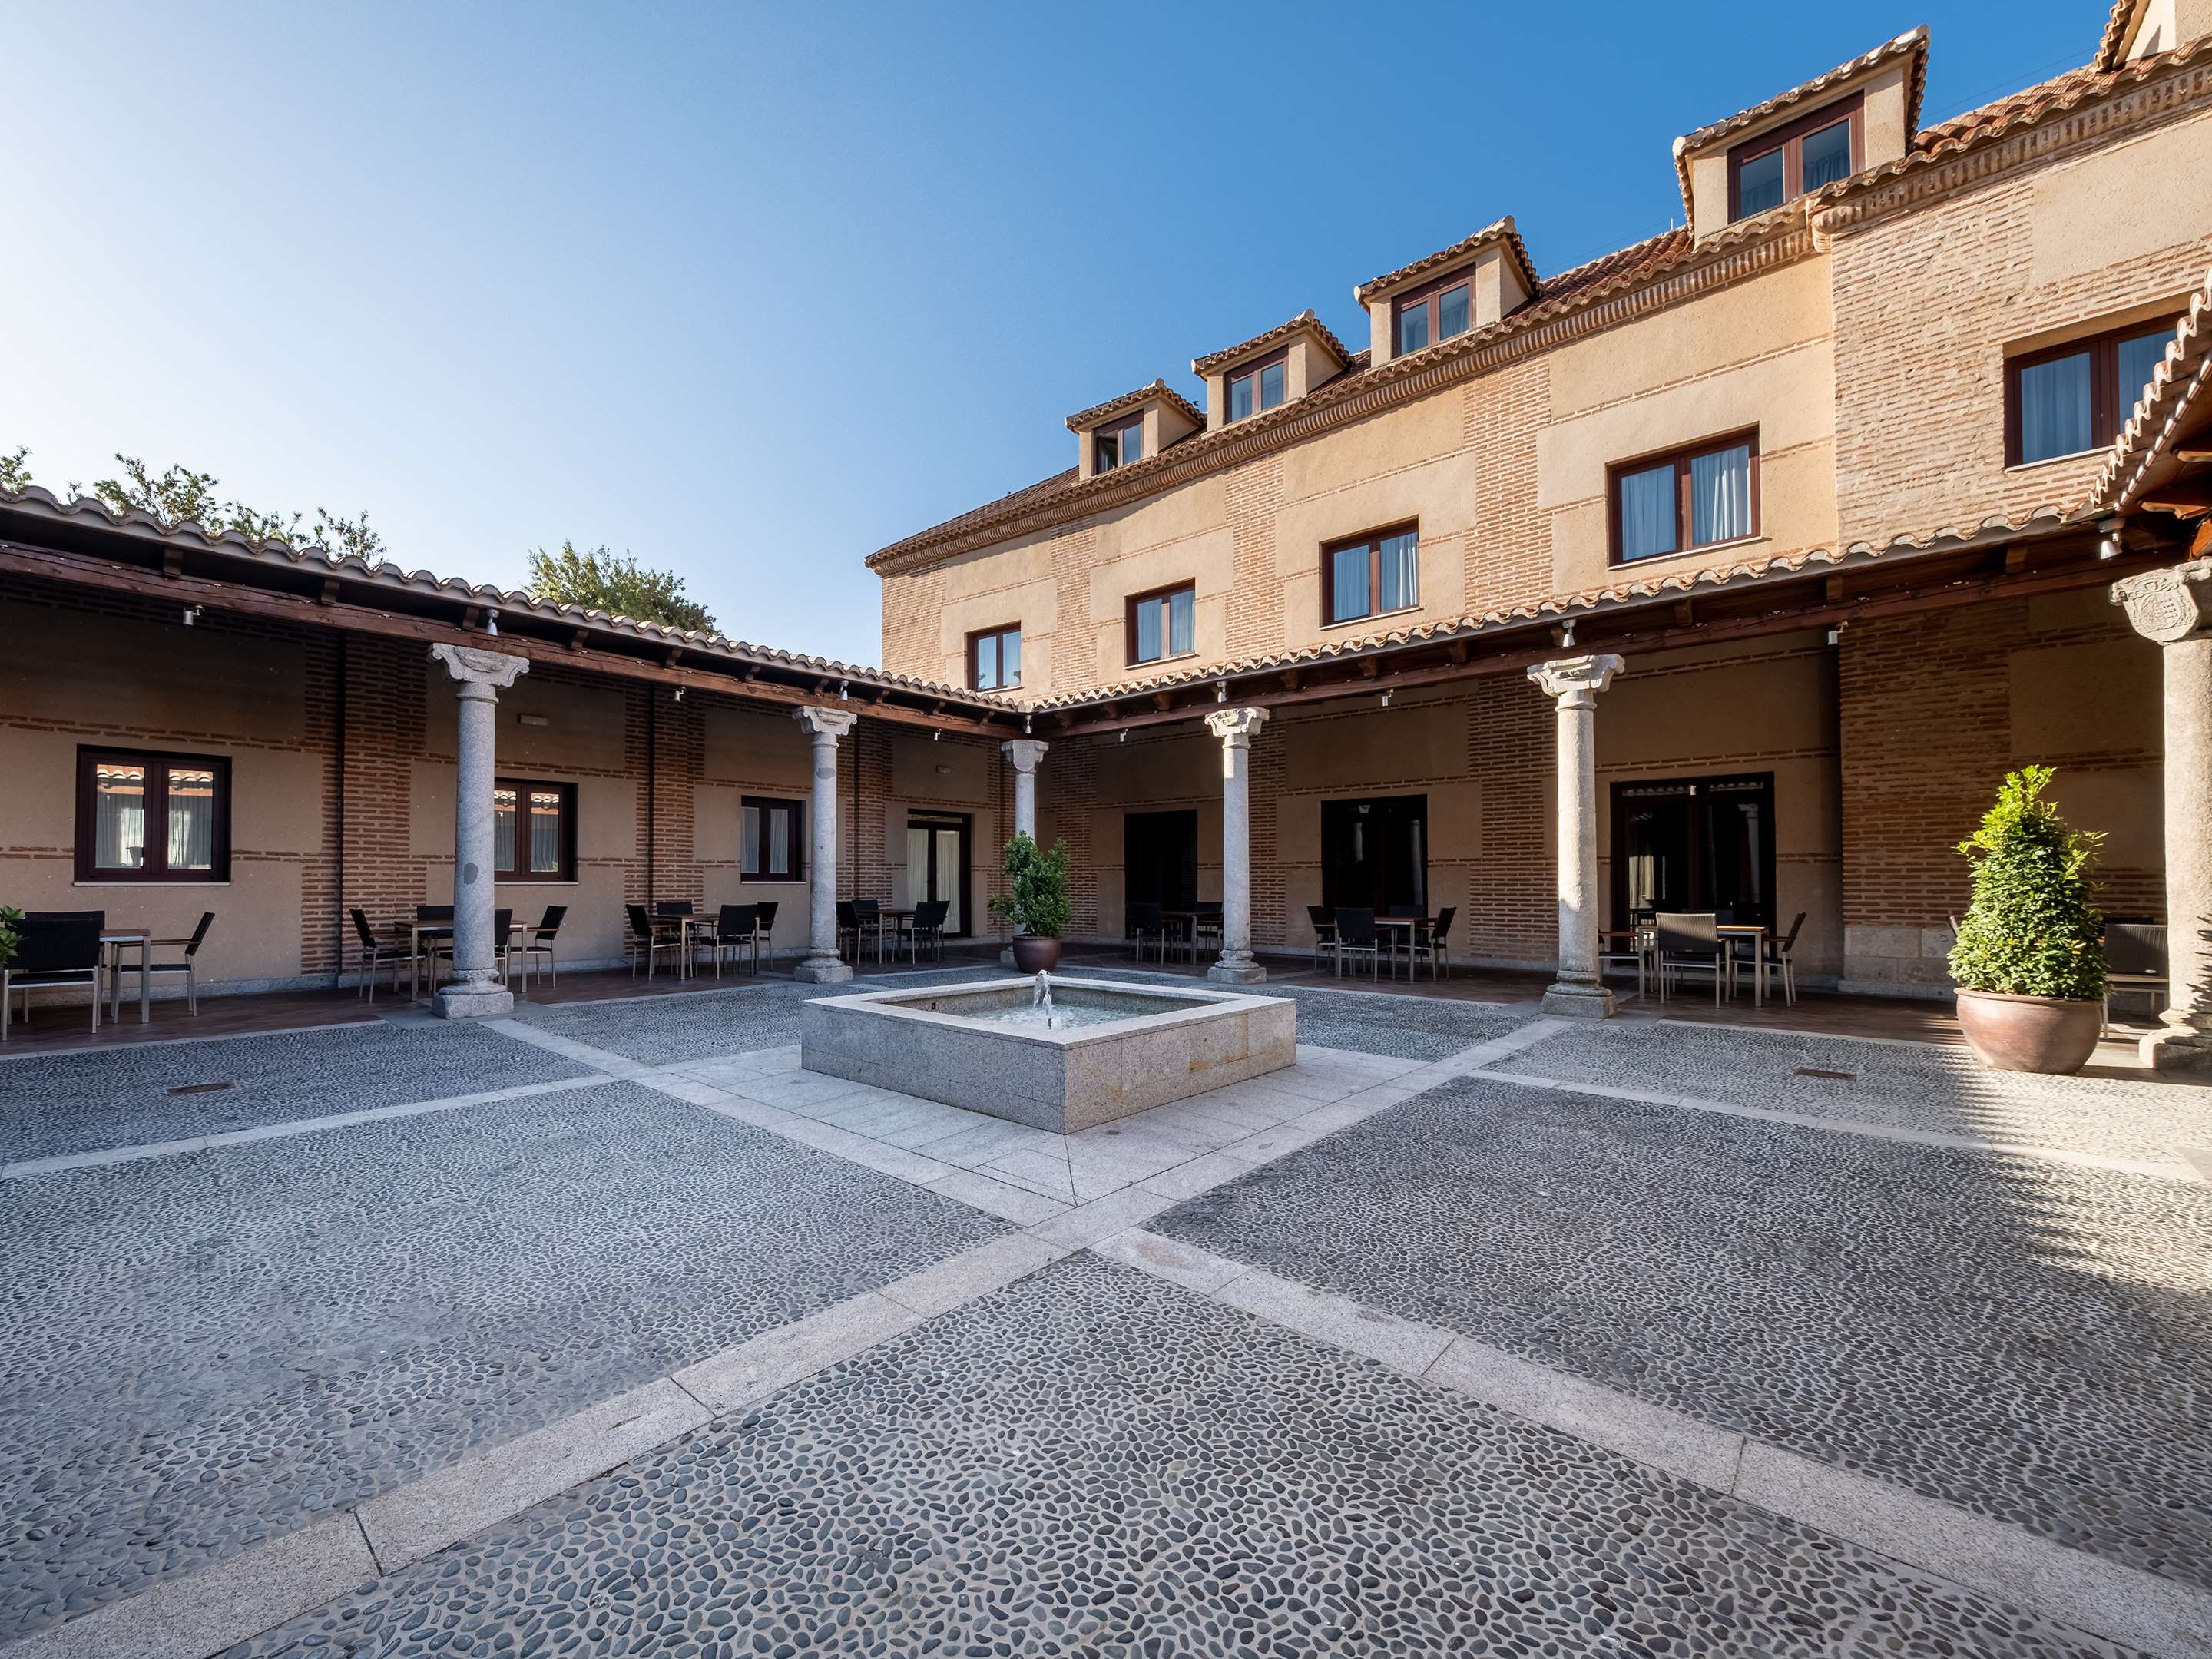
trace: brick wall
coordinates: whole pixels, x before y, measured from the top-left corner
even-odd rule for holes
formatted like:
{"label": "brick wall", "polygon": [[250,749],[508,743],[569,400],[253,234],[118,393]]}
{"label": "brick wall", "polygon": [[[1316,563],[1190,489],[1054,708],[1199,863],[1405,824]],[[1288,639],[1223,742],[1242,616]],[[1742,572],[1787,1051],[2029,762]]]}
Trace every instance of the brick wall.
{"label": "brick wall", "polygon": [[1284,591],[1276,574],[1276,516],[1282,501],[1282,465],[1279,456],[1270,456],[1231,473],[1226,482],[1227,514],[1233,545],[1234,585],[1227,599],[1226,651],[1231,658],[1262,653],[1274,647],[1284,636]]}
{"label": "brick wall", "polygon": [[1463,585],[1465,611],[1474,615],[1548,591],[1553,584],[1549,520],[1538,509],[1537,436],[1550,408],[1548,366],[1540,357],[1469,383],[1462,391],[1464,447],[1481,459],[1474,542],[1466,559]]}

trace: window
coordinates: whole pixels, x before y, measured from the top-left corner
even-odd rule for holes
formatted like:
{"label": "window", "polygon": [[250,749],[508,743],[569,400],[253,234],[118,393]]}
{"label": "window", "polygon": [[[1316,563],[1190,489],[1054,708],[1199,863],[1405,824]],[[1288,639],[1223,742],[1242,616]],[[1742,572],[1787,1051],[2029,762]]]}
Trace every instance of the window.
{"label": "window", "polygon": [[801,847],[802,810],[799,801],[744,796],[742,801],[742,878],[760,881],[799,881],[805,878]]}
{"label": "window", "polygon": [[2007,363],[2008,465],[2023,465],[2105,447],[2114,441],[2174,335],[2176,320],[2169,319],[2149,324],[2141,324],[2014,357]]}
{"label": "window", "polygon": [[1744,143],[1729,152],[1729,215],[1731,222],[1759,214],[1856,173],[1863,148],[1862,99],[1855,94]]}
{"label": "window", "polygon": [[1395,301],[1396,355],[1402,356],[1466,332],[1472,316],[1470,278],[1462,271],[1409,293]]}
{"label": "window", "polygon": [[1615,926],[1627,926],[1635,915],[1660,912],[1722,912],[1723,922],[1774,927],[1775,833],[1773,774],[1759,774],[1656,781],[1617,782],[1612,787],[1613,911]]}
{"label": "window", "polygon": [[1425,795],[1322,802],[1322,902],[1329,908],[1349,904],[1382,914],[1427,914]]}
{"label": "window", "polygon": [[1324,545],[1322,575],[1324,622],[1332,624],[1415,607],[1419,603],[1419,544],[1417,526],[1409,524]]}
{"label": "window", "polygon": [[223,882],[229,878],[229,761],[226,758],[81,747],[78,752],[75,878],[81,882]]}
{"label": "window", "polygon": [[1141,415],[1098,430],[1094,435],[1094,472],[1105,472],[1143,459],[1143,418]]}
{"label": "window", "polygon": [[1278,406],[1285,400],[1287,349],[1233,371],[1227,378],[1228,419],[1231,422]]}
{"label": "window", "polygon": [[1662,455],[1609,466],[1610,552],[1613,562],[1628,562],[1758,535],[1760,501],[1756,428]]}
{"label": "window", "polygon": [[495,781],[494,793],[494,872],[496,880],[507,882],[569,882],[575,879],[574,832],[576,786],[573,783],[550,783],[502,778]]}
{"label": "window", "polygon": [[1194,586],[1185,586],[1137,596],[1128,600],[1126,620],[1127,659],[1133,665],[1194,653]]}
{"label": "window", "polygon": [[1021,684],[1021,632],[1018,623],[969,635],[967,644],[967,679],[970,689],[981,690],[1017,688]]}

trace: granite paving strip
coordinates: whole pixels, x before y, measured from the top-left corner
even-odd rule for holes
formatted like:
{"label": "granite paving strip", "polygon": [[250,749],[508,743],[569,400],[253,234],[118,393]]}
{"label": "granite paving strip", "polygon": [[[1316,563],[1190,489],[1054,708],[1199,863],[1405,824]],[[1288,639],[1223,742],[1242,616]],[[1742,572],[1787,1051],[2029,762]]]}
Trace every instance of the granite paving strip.
{"label": "granite paving strip", "polygon": [[1452,1395],[1087,1254],[1068,1258],[791,1384],[686,1440],[231,1650],[228,1659],[304,1659],[312,1653],[547,1652],[600,1659],[634,1654],[1191,1654],[1349,1652],[1831,1656],[2112,1656],[2107,1644],[1773,1515]]}
{"label": "granite paving strip", "polygon": [[1781,1450],[1417,1322],[1407,1321],[1138,1228],[1092,1244],[1093,1252],[1522,1418],[1616,1452],[1642,1464],[1844,1538],[1972,1589],[2151,1654],[2196,1659],[2212,1652],[2212,1595],[2060,1546],[2020,1528]]}
{"label": "granite paving strip", "polygon": [[194,1141],[257,1126],[476,1094],[520,1085],[586,1077],[586,1067],[475,1024],[427,1021],[329,1027],[288,1033],[43,1054],[15,1060],[0,1068],[0,1164],[14,1164],[114,1148]]}
{"label": "granite paving strip", "polygon": [[2046,1147],[2180,1166],[2185,1147],[2212,1145],[2212,1091],[2169,1084],[2115,1079],[2038,1076],[1988,1070],[1958,1045],[1906,1043],[1657,1021],[1577,1023],[1521,1055],[1496,1064],[1502,1072],[1622,1088],[1660,1096],[1963,1137],[1981,1142]]}
{"label": "granite paving strip", "polygon": [[9,1182],[0,1233],[0,1641],[240,1553],[781,1326],[1014,1231],[973,1207],[626,1083],[607,1085],[125,1165],[66,1171]]}
{"label": "granite paving strip", "polygon": [[1152,1231],[1621,1391],[1670,1411],[2014,1524],[2067,1546],[2202,1589],[2212,1586],[2212,1195],[2202,1188],[2038,1160],[1907,1145],[1516,1085],[1480,1074],[1455,1081],[1184,1203],[1150,1224]]}

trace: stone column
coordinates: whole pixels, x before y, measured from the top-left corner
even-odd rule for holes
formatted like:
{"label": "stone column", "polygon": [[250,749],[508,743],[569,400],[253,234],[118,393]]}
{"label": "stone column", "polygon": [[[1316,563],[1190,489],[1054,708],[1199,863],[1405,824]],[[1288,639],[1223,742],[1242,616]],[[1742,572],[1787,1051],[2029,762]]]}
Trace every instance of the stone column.
{"label": "stone column", "polygon": [[2206,836],[2207,811],[2212,811],[2212,559],[2199,559],[2120,580],[2111,592],[2137,632],[2162,646],[2164,846],[2169,988],[2162,1030],[2142,1040],[2144,1063],[2160,1072],[2212,1071],[2212,838]]}
{"label": "stone column", "polygon": [[1222,741],[1224,788],[1223,825],[1223,945],[1219,959],[1207,971],[1211,981],[1238,985],[1262,982],[1267,975],[1252,954],[1250,928],[1249,762],[1251,737],[1269,718],[1265,708],[1218,708],[1205,716],[1208,728]]}
{"label": "stone column", "polygon": [[1624,666],[1623,658],[1610,654],[1586,654],[1530,666],[1528,678],[1557,702],[1557,802],[1558,958],[1556,980],[1544,995],[1542,1006],[1547,1014],[1596,1018],[1610,1017],[1615,1011],[1614,1000],[1598,971],[1597,848],[1594,729],[1595,697]]}
{"label": "stone column", "polygon": [[[1024,738],[1002,742],[1001,750],[1014,769],[1013,832],[1036,838],[1036,768],[1050,745],[1043,740]],[[1000,952],[1000,965],[1012,967],[1013,961],[1011,944]]]}
{"label": "stone column", "polygon": [[494,818],[497,694],[529,669],[526,659],[490,651],[441,644],[431,647],[429,658],[444,665],[458,689],[458,769],[455,810],[453,972],[434,994],[432,1012],[441,1018],[461,1018],[504,1015],[513,1011],[514,996],[498,980],[495,962],[498,942],[493,937],[495,900]]}
{"label": "stone column", "polygon": [[847,711],[810,706],[794,709],[794,719],[811,735],[813,749],[810,884],[810,941],[807,954],[796,968],[794,977],[803,982],[830,983],[850,980],[853,970],[838,956],[836,914],[838,854],[836,779],[836,742],[852,729],[857,716]]}

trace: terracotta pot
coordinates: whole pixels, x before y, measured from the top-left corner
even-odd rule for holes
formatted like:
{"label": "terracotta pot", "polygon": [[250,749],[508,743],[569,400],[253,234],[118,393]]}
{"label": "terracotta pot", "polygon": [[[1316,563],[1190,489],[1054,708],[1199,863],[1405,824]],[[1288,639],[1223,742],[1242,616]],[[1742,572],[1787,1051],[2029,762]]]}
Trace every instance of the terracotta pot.
{"label": "terracotta pot", "polygon": [[1956,993],[1959,1019],[1968,1044],[1981,1060],[1993,1069],[2051,1074],[2073,1074],[2094,1055],[2105,1024],[2102,1002],[1961,990]]}
{"label": "terracotta pot", "polygon": [[1024,974],[1032,974],[1041,971],[1049,972],[1058,966],[1061,952],[1061,942],[1058,938],[1020,935],[1012,939],[1012,946],[1015,965]]}

